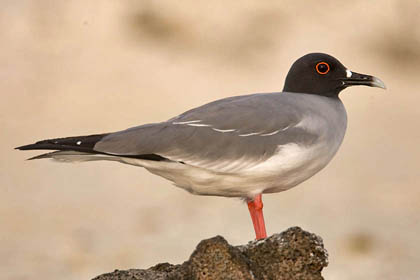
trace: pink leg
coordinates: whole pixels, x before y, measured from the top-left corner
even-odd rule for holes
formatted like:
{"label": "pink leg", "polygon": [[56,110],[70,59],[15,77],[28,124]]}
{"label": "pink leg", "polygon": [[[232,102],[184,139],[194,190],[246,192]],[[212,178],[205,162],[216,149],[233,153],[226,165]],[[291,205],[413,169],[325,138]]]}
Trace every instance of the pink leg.
{"label": "pink leg", "polygon": [[253,200],[248,201],[248,208],[252,219],[257,240],[266,238],[267,236],[266,232],[264,219],[263,214],[263,210],[262,195],[260,194],[256,196],[255,196]]}

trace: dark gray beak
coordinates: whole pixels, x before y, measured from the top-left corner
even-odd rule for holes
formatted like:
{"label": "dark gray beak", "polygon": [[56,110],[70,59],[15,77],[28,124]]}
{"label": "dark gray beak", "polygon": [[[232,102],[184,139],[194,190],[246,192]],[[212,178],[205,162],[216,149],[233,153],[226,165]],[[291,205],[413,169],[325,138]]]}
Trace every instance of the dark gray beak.
{"label": "dark gray beak", "polygon": [[343,86],[348,87],[350,86],[361,85],[373,87],[377,87],[379,88],[386,89],[386,87],[383,81],[376,77],[364,74],[361,74],[347,70],[347,78],[342,79],[343,83]]}

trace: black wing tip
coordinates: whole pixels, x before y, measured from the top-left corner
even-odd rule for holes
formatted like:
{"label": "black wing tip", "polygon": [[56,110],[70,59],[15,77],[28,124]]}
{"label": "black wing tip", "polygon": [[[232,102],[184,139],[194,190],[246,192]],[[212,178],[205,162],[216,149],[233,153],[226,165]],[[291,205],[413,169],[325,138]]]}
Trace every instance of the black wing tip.
{"label": "black wing tip", "polygon": [[52,144],[51,141],[56,139],[53,139],[49,140],[44,140],[38,141],[32,144],[23,145],[23,146],[16,147],[13,149],[20,150],[28,150],[51,149]]}
{"label": "black wing tip", "polygon": [[[26,145],[21,146],[13,148],[16,150],[23,150],[21,151],[30,150],[34,150],[47,149],[42,145],[38,144],[38,141],[37,143]],[[47,154],[40,154],[42,155],[33,156],[35,157],[28,158],[25,160],[29,161],[37,159],[43,159],[48,158]],[[51,149],[50,147],[49,149]]]}
{"label": "black wing tip", "polygon": [[67,150],[86,151],[88,152],[93,151],[94,145],[104,137],[110,133],[102,133],[104,134],[99,134],[83,136],[70,137],[49,139],[45,140],[38,141],[33,144],[25,145],[14,148],[17,150]]}
{"label": "black wing tip", "polygon": [[28,144],[30,145],[25,145],[13,148],[16,150],[26,150],[37,149],[35,148],[36,144]]}
{"label": "black wing tip", "polygon": [[[106,133],[105,134],[101,134],[85,136],[73,137],[51,139],[39,141],[33,144],[25,145],[14,148],[14,149],[19,150],[43,150],[66,151],[76,151],[88,153],[101,154],[107,154],[107,153],[94,150],[94,145],[99,141],[105,136],[109,134]],[[157,154],[142,154],[138,155],[114,155],[119,156],[146,160],[157,161],[167,161],[170,160]],[[43,154],[26,159],[29,160],[33,160],[37,159],[50,158],[50,155],[55,152]]]}
{"label": "black wing tip", "polygon": [[17,150],[44,150],[42,149],[50,150],[52,149],[59,150],[59,146],[58,145],[54,145],[47,143],[41,143],[44,141],[40,141],[33,144],[25,145],[14,148]]}

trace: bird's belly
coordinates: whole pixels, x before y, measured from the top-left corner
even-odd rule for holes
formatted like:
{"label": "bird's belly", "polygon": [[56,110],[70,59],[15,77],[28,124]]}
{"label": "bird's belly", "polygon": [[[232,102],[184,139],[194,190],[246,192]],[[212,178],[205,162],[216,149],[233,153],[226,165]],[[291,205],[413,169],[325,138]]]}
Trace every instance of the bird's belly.
{"label": "bird's belly", "polygon": [[278,152],[267,160],[250,168],[234,173],[223,173],[179,163],[175,162],[155,162],[142,160],[134,162],[126,162],[133,164],[143,166],[153,173],[163,177],[171,181],[176,185],[194,194],[233,197],[252,197],[259,193],[270,193],[283,191],[295,186],[312,176],[324,167],[331,159],[337,150],[330,147],[317,145],[308,148],[299,146],[295,144],[288,144],[278,148]]}
{"label": "bird's belly", "polygon": [[280,192],[291,188],[306,180],[324,168],[332,158],[336,152],[336,148],[325,145],[316,145],[309,147],[303,147],[296,144],[287,144],[287,145],[280,147],[278,153],[277,153],[266,161],[248,171],[252,177],[260,178],[264,193]]}

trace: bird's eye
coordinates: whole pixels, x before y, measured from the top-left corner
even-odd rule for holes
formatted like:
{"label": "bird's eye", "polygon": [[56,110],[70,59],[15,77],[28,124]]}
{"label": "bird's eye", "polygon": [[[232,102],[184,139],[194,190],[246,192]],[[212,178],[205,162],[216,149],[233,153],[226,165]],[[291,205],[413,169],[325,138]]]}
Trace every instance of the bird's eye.
{"label": "bird's eye", "polygon": [[324,75],[328,73],[330,71],[330,67],[328,63],[324,62],[320,62],[318,63],[317,63],[316,67],[315,67],[318,74]]}

